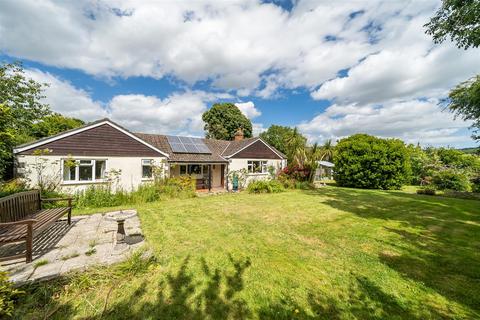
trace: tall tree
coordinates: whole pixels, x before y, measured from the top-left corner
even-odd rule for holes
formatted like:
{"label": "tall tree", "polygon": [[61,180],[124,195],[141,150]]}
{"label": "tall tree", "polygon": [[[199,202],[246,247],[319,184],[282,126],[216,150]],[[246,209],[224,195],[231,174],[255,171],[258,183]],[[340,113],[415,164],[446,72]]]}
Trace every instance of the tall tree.
{"label": "tall tree", "polygon": [[27,77],[21,63],[7,63],[0,66],[0,180],[12,177],[13,157],[13,147],[19,144],[54,134],[77,127],[83,124],[81,120],[65,117],[59,114],[52,114],[48,105],[42,102],[43,97],[44,99],[43,91],[48,84],[39,83]]}
{"label": "tall tree", "polygon": [[427,29],[426,33],[432,36],[435,43],[442,43],[448,37],[457,44],[458,47],[466,49],[470,47],[478,47],[480,44],[480,1],[476,0],[443,0],[442,5],[431,19],[425,26]]}
{"label": "tall tree", "polygon": [[243,130],[244,136],[246,138],[252,137],[252,123],[238,108],[238,107],[231,103],[216,103],[210,109],[203,113],[202,118],[205,123],[204,129],[206,132],[206,138],[211,138],[225,140],[233,140],[236,132],[239,128]]}
{"label": "tall tree", "polygon": [[36,138],[40,138],[49,136],[68,130],[76,128],[85,124],[82,120],[74,118],[69,118],[57,113],[55,113],[44,117],[39,121],[33,124],[32,128],[31,135]]}
{"label": "tall tree", "polygon": [[0,66],[0,104],[10,108],[13,118],[12,127],[21,132],[30,130],[33,123],[50,113],[49,106],[41,101],[44,98],[43,91],[47,84],[39,83],[27,77],[21,63],[8,63]]}
{"label": "tall tree", "polygon": [[449,92],[449,98],[445,101],[449,109],[457,116],[465,120],[469,120],[473,121],[471,127],[474,133],[472,137],[476,140],[480,140],[480,134],[475,134],[480,132],[480,75],[477,76],[460,84]]}
{"label": "tall tree", "polygon": [[[286,126],[275,125],[271,125],[268,129],[260,134],[260,138],[261,138],[281,152],[285,154],[289,153],[287,142],[289,138],[295,135],[294,128]],[[302,139],[306,142],[306,138]],[[298,131],[296,134],[298,135]]]}
{"label": "tall tree", "polygon": [[15,121],[10,108],[4,105],[0,104],[0,182],[8,167],[11,162],[12,154],[12,149],[15,143],[15,131],[10,124]]}
{"label": "tall tree", "polygon": [[[428,34],[432,35],[434,42],[441,43],[449,37],[452,41],[456,42],[457,47],[465,49],[471,48],[477,48],[480,44],[480,0],[443,0],[442,5],[431,19],[426,25]],[[480,75],[476,76],[460,84],[449,93],[449,98],[444,102],[451,111],[465,120],[473,120],[472,130],[477,133],[480,129]],[[480,135],[473,135],[474,140],[480,140]]]}

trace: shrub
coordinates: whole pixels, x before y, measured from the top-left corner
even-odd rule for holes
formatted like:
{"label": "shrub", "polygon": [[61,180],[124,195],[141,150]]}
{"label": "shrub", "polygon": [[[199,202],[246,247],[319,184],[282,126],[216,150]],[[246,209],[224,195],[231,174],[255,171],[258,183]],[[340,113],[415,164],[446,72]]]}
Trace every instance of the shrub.
{"label": "shrub", "polygon": [[296,188],[294,189],[308,190],[316,188],[310,182],[306,181],[296,181],[294,187]]}
{"label": "shrub", "polygon": [[0,271],[0,316],[11,316],[13,312],[14,308],[14,304],[19,295],[24,292],[14,288],[12,282],[9,281],[7,272]]}
{"label": "shrub", "polygon": [[295,180],[289,176],[289,175],[282,171],[278,174],[277,179],[284,187],[285,188],[290,189],[294,189],[295,187]]}
{"label": "shrub", "polygon": [[114,192],[110,186],[90,186],[85,190],[77,193],[74,198],[75,199],[74,203],[76,208],[89,208],[106,207],[119,206],[119,205],[131,203],[131,196],[126,192],[120,189]]}
{"label": "shrub", "polygon": [[28,190],[27,184],[25,180],[21,179],[13,179],[11,180],[0,184],[0,197],[6,196],[12,194]]}
{"label": "shrub", "polygon": [[303,170],[297,168],[293,170],[289,169],[285,169],[279,173],[276,179],[287,189],[309,189],[313,188],[313,184],[308,181],[308,170]]}
{"label": "shrub", "polygon": [[257,180],[249,183],[247,187],[247,191],[250,193],[277,193],[285,191],[285,189],[283,185],[280,181],[276,180]]}
{"label": "shrub", "polygon": [[177,197],[182,197],[186,198],[195,196],[196,186],[195,179],[189,176],[181,176],[177,177],[173,177],[164,179],[159,185],[159,192],[163,195],[170,198]]}
{"label": "shrub", "polygon": [[147,183],[139,186],[137,190],[133,191],[131,195],[131,201],[134,203],[147,203],[157,201],[160,199],[160,193],[158,187],[155,183]]}
{"label": "shrub", "polygon": [[84,191],[80,192],[75,195],[75,200],[74,205],[78,208],[89,208],[108,207],[132,204],[141,203],[146,203],[160,200],[163,197],[173,198],[174,197],[191,197],[195,196],[195,180],[188,176],[168,178],[141,185],[135,190],[130,192],[117,188],[115,193],[110,185],[95,186],[91,186]]}
{"label": "shrub", "polygon": [[480,193],[480,175],[471,179],[471,183],[472,191],[476,193]]}
{"label": "shrub", "polygon": [[435,189],[427,188],[425,189],[419,189],[415,192],[418,194],[431,195],[436,195],[436,191]]}
{"label": "shrub", "polygon": [[432,181],[433,186],[439,190],[470,191],[470,183],[468,178],[466,174],[462,173],[462,172],[451,169],[444,169],[433,174]]}
{"label": "shrub", "polygon": [[442,163],[446,166],[451,168],[462,169],[469,171],[475,171],[480,170],[480,160],[477,155],[467,154],[459,150],[444,148],[438,148],[437,152]]}
{"label": "shrub", "polygon": [[359,188],[382,189],[400,189],[410,176],[409,154],[403,142],[397,139],[383,139],[364,134],[357,134],[341,140],[336,146],[335,167],[335,179],[339,186]]}
{"label": "shrub", "polygon": [[310,174],[310,170],[299,165],[295,164],[295,165],[288,166],[283,169],[280,174],[286,175],[290,178],[297,181],[308,181],[309,176]]}

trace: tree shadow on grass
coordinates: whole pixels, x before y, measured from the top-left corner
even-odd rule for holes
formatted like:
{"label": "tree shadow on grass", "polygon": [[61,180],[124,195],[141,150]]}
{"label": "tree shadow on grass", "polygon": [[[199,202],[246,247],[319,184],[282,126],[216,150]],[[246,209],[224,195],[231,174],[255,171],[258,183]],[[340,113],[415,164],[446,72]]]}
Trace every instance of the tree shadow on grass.
{"label": "tree shadow on grass", "polygon": [[[200,259],[201,274],[194,275],[194,268],[190,258],[186,257],[177,269],[164,275],[159,281],[157,277],[149,277],[148,273],[126,276],[113,287],[115,291],[103,310],[98,309],[82,319],[250,319],[254,318],[265,319],[343,319],[347,318],[368,319],[420,319],[427,318],[412,313],[398,302],[395,297],[385,292],[378,286],[365,277],[353,274],[342,295],[335,298],[318,290],[306,293],[306,302],[301,298],[289,295],[289,288],[278,288],[285,292],[281,298],[259,296],[259,302],[247,302],[242,296],[242,292],[245,288],[245,274],[252,263],[250,259],[236,259],[229,255],[230,265],[223,269],[208,264],[204,259]],[[69,281],[57,281],[38,285],[35,289],[34,301],[30,301],[30,310],[17,318],[50,319],[67,319],[80,316],[74,302],[84,300],[88,295],[88,291],[72,294],[70,299],[63,299],[61,304],[56,297],[61,294],[62,289],[69,285]],[[134,275],[140,277],[144,280],[132,290],[128,290],[123,294],[122,289]],[[81,277],[91,278],[93,276],[87,273],[76,276],[75,282],[81,282]],[[428,317],[441,318],[448,318],[444,315],[429,313]]]}
{"label": "tree shadow on grass", "polygon": [[199,281],[189,269],[190,257],[185,258],[177,271],[167,274],[158,284],[156,289],[157,293],[155,299],[148,299],[146,289],[148,285],[147,280],[138,287],[134,293],[109,306],[103,318],[112,319],[139,319],[150,318],[155,319],[159,318],[166,319],[224,319],[228,318],[239,319],[251,318],[252,314],[245,301],[237,295],[244,289],[243,273],[251,266],[250,259],[235,260],[232,256],[228,256],[234,271],[229,268],[224,270],[210,267],[204,259],[200,260],[204,281]]}
{"label": "tree shadow on grass", "polygon": [[287,295],[278,301],[272,300],[253,306],[248,303],[240,296],[245,287],[244,278],[245,271],[252,265],[250,259],[236,260],[229,255],[230,262],[233,268],[221,269],[209,266],[204,259],[201,259],[202,271],[206,280],[202,283],[198,282],[190,271],[190,259],[186,258],[176,272],[169,273],[166,278],[158,283],[158,292],[155,299],[146,302],[148,281],[143,282],[133,293],[108,307],[107,311],[102,318],[111,319],[250,319],[254,318],[267,319],[341,319],[354,316],[363,319],[380,318],[415,319],[416,317],[398,303],[394,297],[384,292],[377,286],[364,277],[352,276],[352,284],[341,301],[326,297],[318,292],[310,292],[305,305],[299,305],[294,298]]}
{"label": "tree shadow on grass", "polygon": [[394,296],[384,292],[381,288],[364,276],[353,275],[350,285],[345,293],[341,295],[338,299],[328,298],[318,293],[309,293],[307,301],[309,307],[305,309],[298,305],[290,299],[284,299],[260,310],[259,315],[260,319],[354,319],[414,319],[437,318],[449,318],[434,311],[429,311],[428,314],[416,314],[400,304]]}
{"label": "tree shadow on grass", "polygon": [[455,301],[470,308],[476,313],[480,312],[480,280],[479,276],[480,268],[480,202],[474,201],[457,200],[397,192],[377,191],[373,194],[364,190],[337,188],[327,188],[317,191],[305,191],[306,194],[327,197],[322,203],[345,212],[349,212],[366,219],[383,219],[387,221],[399,221],[400,225],[382,227],[387,231],[396,235],[388,244],[400,253],[383,252],[379,254],[379,259],[391,268],[399,272],[406,277],[424,284],[447,298]]}

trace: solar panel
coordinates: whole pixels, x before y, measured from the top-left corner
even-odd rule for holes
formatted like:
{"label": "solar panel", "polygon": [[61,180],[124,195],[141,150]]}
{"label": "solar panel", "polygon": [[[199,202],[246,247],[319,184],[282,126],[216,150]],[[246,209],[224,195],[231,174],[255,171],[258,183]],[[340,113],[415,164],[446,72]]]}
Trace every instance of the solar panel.
{"label": "solar panel", "polygon": [[183,144],[191,144],[193,143],[191,138],[189,137],[178,137]]}
{"label": "solar panel", "polygon": [[187,151],[183,144],[179,143],[170,143],[170,145],[172,149],[173,152],[185,152],[183,153],[187,152]]}
{"label": "solar panel", "polygon": [[180,139],[178,138],[180,137],[174,136],[167,136],[168,142],[171,143],[181,143]]}
{"label": "solar panel", "polygon": [[203,145],[197,144],[196,146],[200,154],[201,153],[210,153],[210,151],[206,145],[204,143]]}
{"label": "solar panel", "polygon": [[187,137],[173,136],[167,136],[168,142],[172,149],[173,153],[198,153],[211,154],[211,152],[207,146],[202,139],[196,138]]}
{"label": "solar panel", "polygon": [[199,152],[195,145],[196,144],[184,144],[185,148],[186,148],[187,152],[196,153],[198,153]]}

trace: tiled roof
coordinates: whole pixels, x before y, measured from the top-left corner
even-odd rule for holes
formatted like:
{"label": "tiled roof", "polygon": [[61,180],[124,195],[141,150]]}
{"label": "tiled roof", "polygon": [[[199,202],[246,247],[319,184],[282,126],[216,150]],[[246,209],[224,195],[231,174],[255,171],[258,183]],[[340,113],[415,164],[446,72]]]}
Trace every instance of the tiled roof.
{"label": "tiled roof", "polygon": [[256,141],[260,138],[256,137],[254,138],[248,138],[237,141],[229,141],[229,145],[228,146],[222,154],[224,156],[229,156],[235,153]]}
{"label": "tiled roof", "polygon": [[[135,136],[151,146],[164,153],[168,154],[169,158],[168,160],[172,162],[228,162],[227,156],[231,156],[249,145],[261,139],[257,137],[244,139],[239,141],[230,141],[211,139],[202,139],[210,150],[212,154],[186,153],[174,153],[171,148],[165,135],[138,133],[132,133],[126,129],[120,126],[108,119],[103,119],[87,124],[81,127],[66,131],[53,136],[48,137],[22,145],[16,146],[16,148],[26,147],[30,145],[41,143],[42,141],[46,141],[56,137],[60,138],[65,134],[76,131],[104,122],[108,122],[116,126],[131,135]],[[269,146],[272,149],[279,155],[284,158],[287,158],[284,154],[280,152],[273,147]]]}
{"label": "tiled roof", "polygon": [[171,148],[165,135],[139,133],[135,133],[136,136],[148,143],[154,146],[164,152],[169,154],[169,162],[229,162],[221,156],[223,151],[228,146],[230,142],[221,140],[209,139],[202,139],[212,153],[210,154],[188,153],[174,153]]}
{"label": "tiled roof", "polygon": [[[27,147],[27,146],[42,142],[43,141],[49,140],[58,136],[61,136],[65,134],[70,132],[77,131],[80,129],[94,125],[98,123],[104,122],[107,121],[112,122],[107,118],[103,118],[105,119],[101,119],[88,123],[87,123],[78,127],[60,132],[54,135],[49,136],[45,137],[32,141],[18,145],[15,146],[15,148],[20,148]],[[118,125],[117,125],[117,126],[121,127]]]}
{"label": "tiled roof", "polygon": [[[230,143],[226,150],[222,153],[222,156],[228,157],[236,153],[242,149],[255,142],[259,140],[264,141],[258,137],[252,137],[254,138],[249,138],[238,141],[230,141]],[[283,158],[286,158],[286,155],[279,151],[271,145],[267,144],[271,149]]]}

